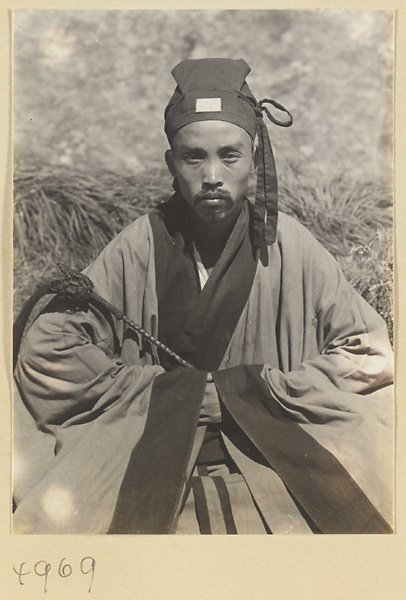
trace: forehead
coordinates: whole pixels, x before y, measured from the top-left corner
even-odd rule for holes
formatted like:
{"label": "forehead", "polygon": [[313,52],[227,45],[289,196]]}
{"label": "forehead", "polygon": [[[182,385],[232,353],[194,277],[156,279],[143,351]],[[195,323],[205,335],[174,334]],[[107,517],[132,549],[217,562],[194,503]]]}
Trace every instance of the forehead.
{"label": "forehead", "polygon": [[231,123],[219,120],[213,120],[209,121],[199,121],[191,123],[181,128],[174,136],[172,142],[173,149],[178,149],[182,147],[194,148],[211,149],[221,148],[227,146],[239,146],[243,148],[251,148],[252,140],[248,133],[240,127]]}

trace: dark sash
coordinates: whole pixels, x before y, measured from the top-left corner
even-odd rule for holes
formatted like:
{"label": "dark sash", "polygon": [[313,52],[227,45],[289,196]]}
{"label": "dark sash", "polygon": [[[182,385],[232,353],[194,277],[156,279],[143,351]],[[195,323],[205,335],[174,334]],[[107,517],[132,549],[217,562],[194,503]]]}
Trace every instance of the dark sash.
{"label": "dark sash", "polygon": [[187,463],[190,456],[200,411],[200,406],[206,383],[206,373],[199,371],[180,367],[174,371],[157,376],[154,382],[144,434],[132,453],[119,493],[112,522],[108,533],[119,534],[162,534],[169,533],[170,527],[175,517],[184,486]]}
{"label": "dark sash", "polygon": [[372,533],[392,533],[392,529],[375,508],[364,493],[337,459],[296,423],[285,416],[281,408],[273,398],[266,383],[260,376],[262,365],[244,365],[213,373],[214,379],[222,401],[232,417],[265,459],[281,478],[293,496],[322,533],[342,533],[351,534]]}
{"label": "dark sash", "polygon": [[[185,475],[193,444],[206,382],[206,371],[217,370],[225,353],[238,320],[249,296],[256,269],[256,259],[252,249],[250,231],[249,206],[246,202],[223,252],[206,285],[201,292],[191,249],[191,243],[184,202],[178,195],[151,213],[150,220],[154,238],[155,261],[159,319],[159,339],[178,354],[193,364],[197,369],[176,368],[173,372],[158,375],[153,383],[149,409],[144,434],[132,453],[120,490],[109,533],[169,533],[177,514],[185,483]],[[161,362],[168,371],[175,367],[165,356],[161,356]]]}

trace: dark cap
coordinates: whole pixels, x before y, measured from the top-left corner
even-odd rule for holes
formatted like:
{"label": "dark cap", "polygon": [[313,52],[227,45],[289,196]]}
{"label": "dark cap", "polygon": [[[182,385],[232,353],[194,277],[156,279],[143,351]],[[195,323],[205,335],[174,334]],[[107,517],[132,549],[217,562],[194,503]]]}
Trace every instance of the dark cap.
{"label": "dark cap", "polygon": [[210,59],[188,59],[183,61],[173,69],[172,74],[177,83],[176,90],[171,98],[165,111],[165,132],[170,142],[180,128],[192,122],[208,120],[220,120],[229,122],[244,128],[253,140],[257,130],[255,109],[257,102],[245,80],[251,69],[243,59],[236,60],[219,58]]}

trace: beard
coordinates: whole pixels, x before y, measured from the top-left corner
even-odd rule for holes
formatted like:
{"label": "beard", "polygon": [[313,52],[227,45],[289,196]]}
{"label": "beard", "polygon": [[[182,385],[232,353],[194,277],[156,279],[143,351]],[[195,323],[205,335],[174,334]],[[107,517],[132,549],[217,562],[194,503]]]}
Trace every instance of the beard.
{"label": "beard", "polygon": [[[193,205],[197,214],[206,221],[212,223],[217,223],[222,221],[232,210],[234,206],[234,202],[230,194],[225,190],[220,190],[216,191],[204,191],[200,192],[194,196],[194,201]],[[209,204],[209,200],[221,200],[222,202],[218,204]]]}

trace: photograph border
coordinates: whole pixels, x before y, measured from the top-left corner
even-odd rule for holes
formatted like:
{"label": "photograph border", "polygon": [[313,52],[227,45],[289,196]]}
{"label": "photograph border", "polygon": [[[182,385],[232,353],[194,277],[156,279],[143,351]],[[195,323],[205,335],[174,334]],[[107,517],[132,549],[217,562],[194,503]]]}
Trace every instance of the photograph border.
{"label": "photograph border", "polygon": [[[0,55],[6,58],[2,63],[0,105],[2,143],[0,147],[1,157],[0,183],[3,193],[0,307],[2,311],[3,339],[0,356],[3,409],[3,418],[0,423],[0,450],[3,477],[0,489],[1,525],[1,550],[0,587],[8,592],[8,598],[43,598],[45,578],[47,580],[47,598],[149,598],[156,600],[163,598],[222,598],[245,599],[248,595],[257,600],[324,599],[403,599],[404,590],[405,528],[405,457],[405,413],[398,390],[402,389],[405,376],[400,369],[406,346],[401,340],[402,326],[402,305],[405,271],[406,242],[401,234],[406,211],[400,192],[405,189],[406,169],[402,163],[406,156],[406,141],[399,135],[406,120],[406,108],[402,102],[406,85],[402,81],[406,68],[406,8],[398,7],[396,11],[395,120],[395,240],[396,260],[395,313],[395,345],[397,373],[396,414],[396,534],[389,536],[231,536],[181,536],[14,536],[10,535],[11,413],[11,368],[12,226],[11,39],[11,8],[113,8],[101,2],[69,3],[32,2],[29,7],[16,0],[0,12]],[[88,593],[89,575],[84,574],[80,563],[86,557],[93,557],[96,562],[93,589]],[[370,3],[349,3],[325,2],[322,9],[370,9]],[[281,6],[258,3],[250,8],[319,8],[315,2],[308,1]],[[240,4],[212,3],[205,8],[248,8]],[[114,8],[145,8],[135,2],[118,2]],[[395,8],[386,1],[372,8],[391,10]],[[64,578],[58,572],[66,573],[65,564],[71,565],[72,575]],[[202,8],[190,2],[186,5],[176,4],[176,8]],[[174,8],[167,4],[148,8]],[[50,564],[48,576],[40,575]]]}

